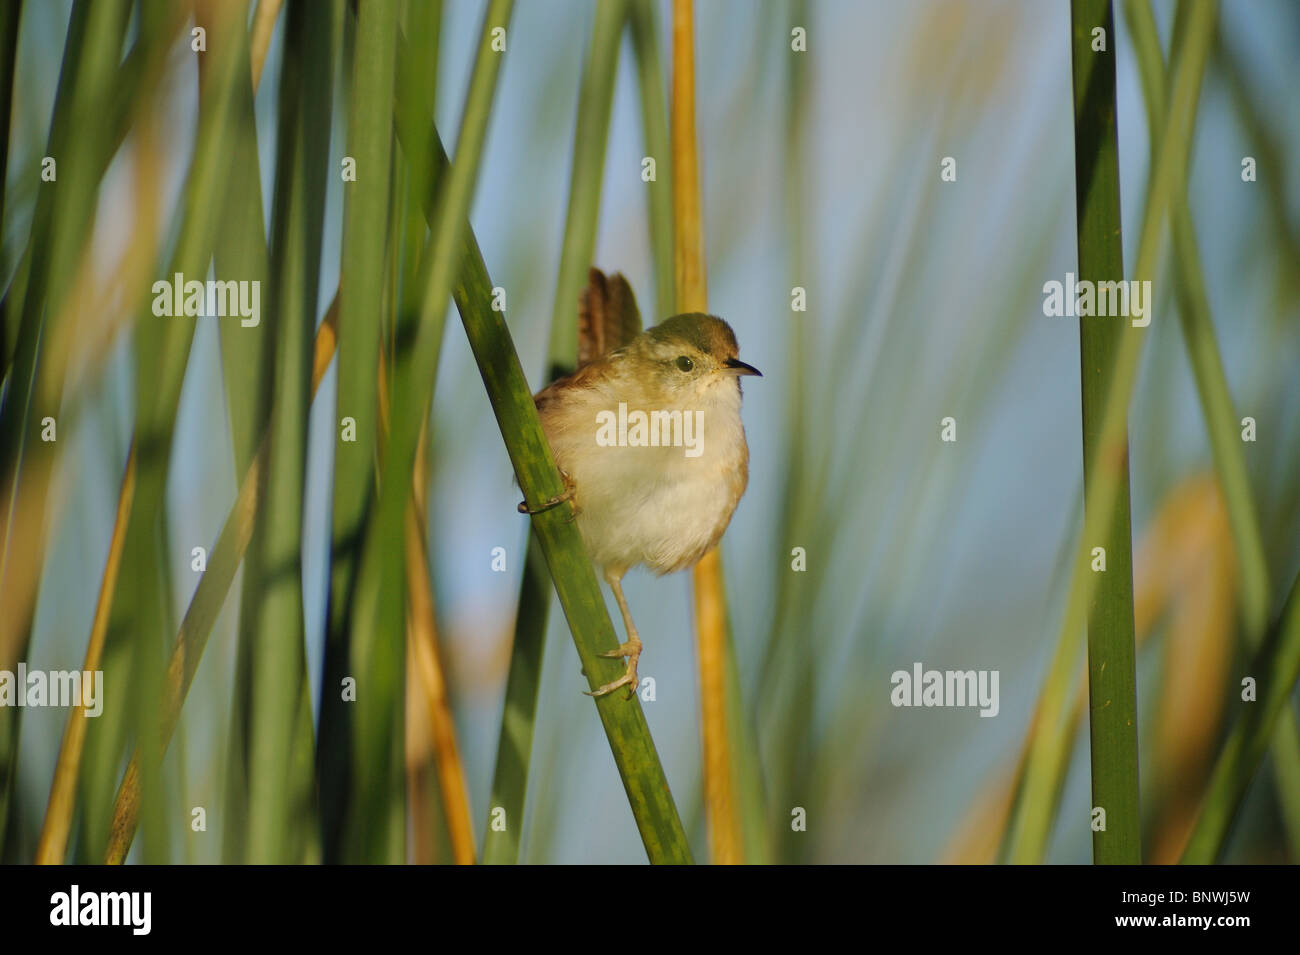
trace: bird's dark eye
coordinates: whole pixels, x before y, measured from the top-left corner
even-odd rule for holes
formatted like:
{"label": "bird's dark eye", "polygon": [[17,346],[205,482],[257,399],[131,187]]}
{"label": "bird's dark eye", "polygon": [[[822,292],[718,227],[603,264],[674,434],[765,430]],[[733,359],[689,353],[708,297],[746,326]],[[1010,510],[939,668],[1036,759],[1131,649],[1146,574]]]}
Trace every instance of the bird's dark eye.
{"label": "bird's dark eye", "polygon": [[693,370],[694,366],[694,361],[689,357],[684,355],[677,358],[675,362],[677,368],[683,372],[689,372]]}

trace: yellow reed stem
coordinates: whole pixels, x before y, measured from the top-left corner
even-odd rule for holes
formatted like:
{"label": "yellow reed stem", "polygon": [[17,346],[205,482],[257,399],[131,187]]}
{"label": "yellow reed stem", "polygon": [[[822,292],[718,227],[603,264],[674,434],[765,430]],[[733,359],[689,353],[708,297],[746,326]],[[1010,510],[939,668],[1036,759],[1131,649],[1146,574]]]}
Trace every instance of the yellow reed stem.
{"label": "yellow reed stem", "polygon": [[[704,761],[704,788],[711,860],[719,865],[743,863],[738,813],[727,724],[726,687],[726,649],[727,613],[720,556],[715,548],[694,567],[692,578],[699,660]],[[675,277],[678,312],[707,312],[707,293],[694,96],[694,40],[692,0],[673,0],[673,54],[670,127],[671,131]]]}

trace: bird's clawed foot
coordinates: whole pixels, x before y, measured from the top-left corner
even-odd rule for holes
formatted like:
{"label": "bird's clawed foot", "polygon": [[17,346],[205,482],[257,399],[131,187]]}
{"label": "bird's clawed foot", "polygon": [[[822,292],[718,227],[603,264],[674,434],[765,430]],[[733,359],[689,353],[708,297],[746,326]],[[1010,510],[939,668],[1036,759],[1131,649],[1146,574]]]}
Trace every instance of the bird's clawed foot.
{"label": "bird's clawed foot", "polygon": [[639,683],[637,665],[642,649],[642,642],[634,635],[632,639],[613,650],[599,653],[600,657],[615,659],[628,658],[627,668],[623,676],[616,680],[598,687],[595,691],[582,691],[588,695],[594,697],[604,696],[624,686],[628,687],[627,699],[631,699],[636,693]]}
{"label": "bird's clawed foot", "polygon": [[[533,515],[545,512],[573,499],[576,492],[576,487],[567,471],[560,467],[559,471],[566,489],[561,493],[534,507],[529,505],[526,500],[520,502],[517,506],[517,510],[521,513]],[[572,512],[566,520],[571,521],[578,515],[579,509],[576,503],[572,507]]]}

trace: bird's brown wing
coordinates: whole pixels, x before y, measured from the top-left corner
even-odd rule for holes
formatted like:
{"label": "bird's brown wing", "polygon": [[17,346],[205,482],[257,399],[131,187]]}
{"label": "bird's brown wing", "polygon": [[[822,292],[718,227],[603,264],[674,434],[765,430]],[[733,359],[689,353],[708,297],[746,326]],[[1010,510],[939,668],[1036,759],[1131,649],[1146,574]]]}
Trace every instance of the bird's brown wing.
{"label": "bird's brown wing", "polygon": [[641,332],[641,318],[631,286],[620,272],[607,276],[597,268],[590,268],[588,283],[580,295],[578,333],[578,369],[627,344]]}

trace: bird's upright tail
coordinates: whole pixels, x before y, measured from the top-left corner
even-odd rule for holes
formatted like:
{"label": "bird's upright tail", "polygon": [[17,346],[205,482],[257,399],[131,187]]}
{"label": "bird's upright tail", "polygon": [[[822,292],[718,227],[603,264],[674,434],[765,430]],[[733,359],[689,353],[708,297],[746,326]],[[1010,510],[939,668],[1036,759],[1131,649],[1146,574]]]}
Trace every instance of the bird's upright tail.
{"label": "bird's upright tail", "polygon": [[641,318],[633,292],[625,277],[620,272],[609,276],[594,267],[589,270],[589,280],[579,297],[578,346],[578,364],[579,368],[628,343],[642,331]]}

